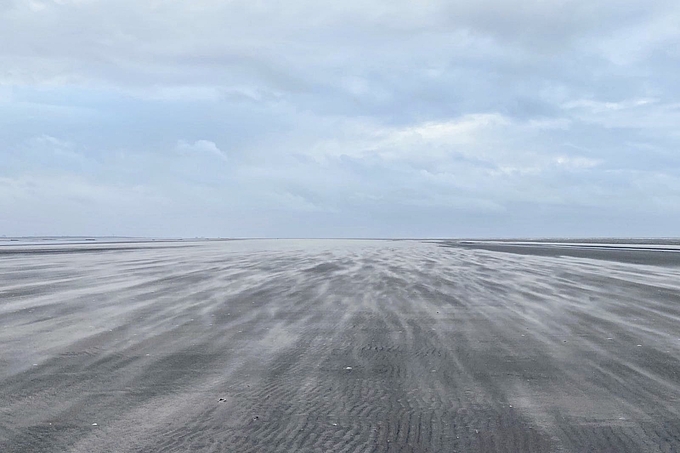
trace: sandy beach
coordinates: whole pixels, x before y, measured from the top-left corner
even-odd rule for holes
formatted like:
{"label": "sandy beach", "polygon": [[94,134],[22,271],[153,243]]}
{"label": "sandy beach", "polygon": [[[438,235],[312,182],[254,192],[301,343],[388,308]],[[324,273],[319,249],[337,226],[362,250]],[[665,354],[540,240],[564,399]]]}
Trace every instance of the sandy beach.
{"label": "sandy beach", "polygon": [[252,240],[179,242],[3,243],[0,247],[0,450],[4,452],[582,452],[675,452],[680,450],[680,254],[671,247],[575,247],[535,243],[530,245],[444,241]]}

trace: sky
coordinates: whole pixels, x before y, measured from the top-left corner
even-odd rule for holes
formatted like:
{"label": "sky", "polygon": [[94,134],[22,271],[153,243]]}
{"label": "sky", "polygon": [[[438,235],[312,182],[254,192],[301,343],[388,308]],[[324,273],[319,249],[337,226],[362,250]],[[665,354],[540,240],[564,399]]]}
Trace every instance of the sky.
{"label": "sky", "polygon": [[0,0],[0,236],[67,235],[186,237],[504,237],[680,236],[680,3],[676,0],[347,0],[343,1],[303,0]]}

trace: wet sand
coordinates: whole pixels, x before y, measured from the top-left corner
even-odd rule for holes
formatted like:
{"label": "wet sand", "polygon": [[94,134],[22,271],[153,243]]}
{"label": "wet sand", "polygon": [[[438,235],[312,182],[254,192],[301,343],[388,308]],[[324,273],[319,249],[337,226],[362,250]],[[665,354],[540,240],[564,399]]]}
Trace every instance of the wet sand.
{"label": "wet sand", "polygon": [[14,245],[0,245],[0,452],[187,452],[680,452],[680,273],[675,252],[666,250],[596,249],[581,248],[571,254],[547,245],[518,246],[422,241],[288,241]]}

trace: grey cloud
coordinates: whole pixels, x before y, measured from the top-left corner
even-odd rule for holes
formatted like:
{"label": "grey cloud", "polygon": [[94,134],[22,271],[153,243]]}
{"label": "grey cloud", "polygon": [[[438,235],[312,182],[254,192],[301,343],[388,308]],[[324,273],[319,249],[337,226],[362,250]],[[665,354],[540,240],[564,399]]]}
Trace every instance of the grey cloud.
{"label": "grey cloud", "polygon": [[266,2],[201,0],[192,2],[65,0],[34,0],[25,2],[0,1],[0,146],[1,210],[12,215],[0,221],[0,230],[23,235],[23,228],[44,234],[105,233],[109,223],[121,234],[193,235],[352,236],[616,234],[645,233],[643,218],[655,219],[648,233],[672,232],[672,219],[679,220],[680,186],[678,56],[680,7],[674,2],[556,0],[535,2],[490,0],[468,1]]}

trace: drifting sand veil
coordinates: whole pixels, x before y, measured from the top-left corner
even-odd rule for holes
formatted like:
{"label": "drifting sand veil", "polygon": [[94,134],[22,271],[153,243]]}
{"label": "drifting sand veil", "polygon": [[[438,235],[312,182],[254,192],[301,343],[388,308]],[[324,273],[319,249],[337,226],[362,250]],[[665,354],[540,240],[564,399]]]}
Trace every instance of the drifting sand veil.
{"label": "drifting sand veil", "polygon": [[220,451],[241,452],[672,452],[680,450],[680,268],[669,251],[626,251],[626,260],[587,254],[538,253],[414,241],[233,241],[223,242],[5,246],[0,249],[0,452]]}

